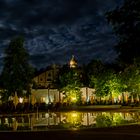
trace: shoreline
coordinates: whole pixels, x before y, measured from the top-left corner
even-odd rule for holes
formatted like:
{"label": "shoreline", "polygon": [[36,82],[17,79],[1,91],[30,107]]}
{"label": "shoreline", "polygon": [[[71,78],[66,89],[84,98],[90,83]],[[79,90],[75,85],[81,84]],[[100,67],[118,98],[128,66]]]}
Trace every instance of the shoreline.
{"label": "shoreline", "polygon": [[38,110],[37,112],[37,110],[26,112],[11,112],[7,113],[3,112],[4,113],[0,112],[0,117],[12,115],[20,115],[33,114],[39,112],[37,113],[50,112],[69,112],[73,111],[82,112],[111,112],[109,111],[114,112],[131,112],[140,111],[140,107],[123,106],[120,105],[95,105],[91,106],[79,106],[65,107],[57,109],[58,110],[53,109],[47,110]]}

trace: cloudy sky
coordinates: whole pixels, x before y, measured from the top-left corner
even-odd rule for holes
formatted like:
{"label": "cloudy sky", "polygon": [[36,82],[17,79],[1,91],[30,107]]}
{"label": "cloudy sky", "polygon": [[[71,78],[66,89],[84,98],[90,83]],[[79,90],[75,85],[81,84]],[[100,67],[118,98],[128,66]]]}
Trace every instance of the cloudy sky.
{"label": "cloudy sky", "polygon": [[112,62],[117,56],[116,52],[113,50],[113,46],[117,43],[117,39],[115,37],[112,32],[111,26],[107,22],[104,15],[106,11],[108,11],[122,4],[123,0],[0,0],[0,69],[2,69],[3,64],[4,50],[8,45],[9,41],[15,36],[19,35],[23,35],[25,38],[25,46],[28,50],[31,56],[30,60],[32,64],[39,68],[43,68],[50,64],[56,63],[57,64],[64,64],[68,62],[72,55],[74,55],[80,64],[87,63],[93,59],[100,59],[106,62]]}

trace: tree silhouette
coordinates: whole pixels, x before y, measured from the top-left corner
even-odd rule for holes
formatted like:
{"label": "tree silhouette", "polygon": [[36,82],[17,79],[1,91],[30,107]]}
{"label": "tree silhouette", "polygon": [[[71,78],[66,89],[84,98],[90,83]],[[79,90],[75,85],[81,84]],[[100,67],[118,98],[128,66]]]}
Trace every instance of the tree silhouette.
{"label": "tree silhouette", "polygon": [[119,43],[116,47],[118,52],[119,52],[119,57],[121,61],[129,64],[133,62],[134,58],[138,58],[140,53],[140,15],[140,0],[124,0],[124,4],[120,7],[118,7],[114,10],[106,13],[106,16],[109,22],[112,26],[114,31],[118,37],[119,39]]}
{"label": "tree silhouette", "polygon": [[[29,56],[29,55],[26,50],[23,46],[24,45],[24,41],[22,37],[17,37],[12,40],[11,41],[9,45],[6,49],[5,51],[4,66],[2,72],[2,74],[3,88],[7,90],[8,94],[8,96],[14,95],[16,91],[17,93],[18,96],[28,96],[30,93],[30,86],[32,79],[33,73],[33,69],[29,63],[28,64]],[[23,94],[23,90],[28,91],[24,94],[26,95]]]}

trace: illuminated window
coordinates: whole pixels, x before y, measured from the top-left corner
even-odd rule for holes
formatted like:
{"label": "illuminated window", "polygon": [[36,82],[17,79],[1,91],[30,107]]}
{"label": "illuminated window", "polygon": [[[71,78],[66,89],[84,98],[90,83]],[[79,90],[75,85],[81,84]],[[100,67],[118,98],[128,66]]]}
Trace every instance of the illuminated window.
{"label": "illuminated window", "polygon": [[45,97],[41,97],[41,101],[43,104],[46,100],[46,98]]}
{"label": "illuminated window", "polygon": [[8,124],[8,118],[5,118],[5,124]]}

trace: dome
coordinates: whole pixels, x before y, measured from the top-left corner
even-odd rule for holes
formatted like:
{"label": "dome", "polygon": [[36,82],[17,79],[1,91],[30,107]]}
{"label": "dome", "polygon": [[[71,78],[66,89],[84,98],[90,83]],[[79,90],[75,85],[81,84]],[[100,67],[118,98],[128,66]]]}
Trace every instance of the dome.
{"label": "dome", "polygon": [[74,68],[77,67],[77,62],[74,56],[75,55],[73,55],[70,61],[70,68]]}

